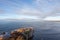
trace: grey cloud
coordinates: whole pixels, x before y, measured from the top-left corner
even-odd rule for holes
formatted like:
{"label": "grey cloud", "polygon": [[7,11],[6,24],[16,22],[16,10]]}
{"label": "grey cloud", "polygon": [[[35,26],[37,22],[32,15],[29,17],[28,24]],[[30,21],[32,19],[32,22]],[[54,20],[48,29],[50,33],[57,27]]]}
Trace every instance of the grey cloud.
{"label": "grey cloud", "polygon": [[5,10],[1,9],[0,10],[0,14],[4,14],[5,12]]}
{"label": "grey cloud", "polygon": [[[12,2],[8,0],[7,1],[5,0],[0,0],[1,3],[3,3],[8,6],[12,7],[13,11],[13,13],[15,13],[19,15],[24,15],[33,16],[37,16],[43,18],[47,17],[48,16],[52,16],[57,15],[55,16],[60,15],[57,13],[60,13],[60,5],[59,7],[60,3],[60,0],[34,0],[33,4],[35,4],[33,5],[37,7],[34,8],[28,5],[23,3],[21,3],[25,5],[23,6],[24,5],[20,5],[20,2],[19,4],[20,0],[19,2],[16,0],[14,1],[16,2]],[[22,8],[19,7],[21,6]]]}
{"label": "grey cloud", "polygon": [[58,8],[54,8],[50,13],[49,11],[49,15],[46,16],[60,16],[60,8],[56,7]]}
{"label": "grey cloud", "polygon": [[[38,17],[44,18],[48,16],[60,15],[59,14],[57,14],[59,12],[60,13],[60,10],[59,10],[60,7],[59,5],[60,3],[59,3],[59,0],[34,0],[33,4],[35,4],[36,8],[33,9],[33,8],[30,7],[28,6],[28,7],[26,6],[26,7],[24,7],[16,12],[17,13],[21,15],[39,16]],[[59,8],[58,8],[59,7]]]}
{"label": "grey cloud", "polygon": [[[60,0],[35,0],[35,3],[38,9],[42,10],[43,14],[42,12],[42,16],[43,18],[49,16],[55,16],[53,15],[58,16],[60,12]],[[46,10],[46,11],[45,12],[45,10]]]}
{"label": "grey cloud", "polygon": [[41,12],[40,11],[35,9],[32,9],[28,8],[30,9],[24,8],[26,9],[21,9],[16,11],[16,13],[25,15],[36,16],[40,15]]}

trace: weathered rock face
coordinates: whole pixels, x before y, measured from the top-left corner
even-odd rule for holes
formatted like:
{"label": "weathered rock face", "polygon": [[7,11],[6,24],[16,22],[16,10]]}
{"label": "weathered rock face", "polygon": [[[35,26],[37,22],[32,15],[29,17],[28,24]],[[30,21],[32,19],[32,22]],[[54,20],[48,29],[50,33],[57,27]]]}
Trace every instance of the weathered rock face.
{"label": "weathered rock face", "polygon": [[0,38],[0,40],[26,40],[27,38],[27,40],[33,36],[33,28],[19,28],[21,29],[17,29],[13,31],[10,33],[11,35],[12,36],[6,39],[3,39],[2,35]]}
{"label": "weathered rock face", "polygon": [[11,37],[13,38],[9,38],[9,40],[24,40],[26,39],[22,36],[18,36],[17,38]]}

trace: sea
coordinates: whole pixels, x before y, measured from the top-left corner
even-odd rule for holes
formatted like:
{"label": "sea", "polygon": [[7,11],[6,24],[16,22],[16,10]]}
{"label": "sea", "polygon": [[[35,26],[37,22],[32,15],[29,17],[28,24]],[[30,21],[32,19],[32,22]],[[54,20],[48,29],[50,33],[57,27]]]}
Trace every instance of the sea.
{"label": "sea", "polygon": [[47,21],[31,21],[33,22],[29,21],[31,22],[23,21],[6,21],[2,20],[4,21],[0,21],[0,34],[3,32],[11,32],[13,30],[20,28],[33,27],[34,29],[34,34],[33,32],[34,35],[32,40],[60,40],[60,22]]}

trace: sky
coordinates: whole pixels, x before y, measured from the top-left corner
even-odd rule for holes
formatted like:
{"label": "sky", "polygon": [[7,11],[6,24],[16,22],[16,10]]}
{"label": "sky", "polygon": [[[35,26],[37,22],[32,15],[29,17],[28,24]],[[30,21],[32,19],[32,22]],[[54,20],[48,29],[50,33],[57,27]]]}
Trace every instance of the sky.
{"label": "sky", "polygon": [[41,20],[42,19],[47,20],[50,19],[48,20],[52,19],[57,20],[55,19],[60,20],[60,0],[0,0],[0,19],[30,19]]}

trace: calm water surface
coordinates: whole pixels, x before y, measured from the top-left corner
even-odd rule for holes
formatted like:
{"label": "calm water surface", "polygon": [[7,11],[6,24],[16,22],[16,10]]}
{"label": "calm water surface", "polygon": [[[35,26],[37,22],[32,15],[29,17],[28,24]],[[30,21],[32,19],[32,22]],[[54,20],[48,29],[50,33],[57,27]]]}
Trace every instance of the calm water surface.
{"label": "calm water surface", "polygon": [[1,21],[0,24],[0,33],[5,32],[3,31],[8,32],[9,32],[15,29],[23,27],[28,27],[32,26],[34,29],[35,30],[33,40],[60,40],[60,22],[26,22],[14,21]]}

